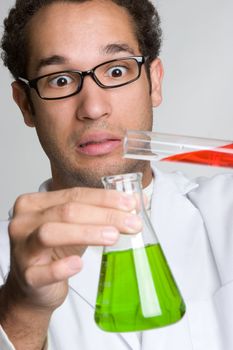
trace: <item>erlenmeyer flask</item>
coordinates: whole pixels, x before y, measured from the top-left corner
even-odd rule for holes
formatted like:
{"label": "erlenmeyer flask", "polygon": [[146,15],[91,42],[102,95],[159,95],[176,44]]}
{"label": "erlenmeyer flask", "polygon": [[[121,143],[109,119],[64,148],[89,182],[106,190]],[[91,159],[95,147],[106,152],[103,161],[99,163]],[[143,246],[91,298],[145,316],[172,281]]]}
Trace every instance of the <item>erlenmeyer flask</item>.
{"label": "erlenmeyer flask", "polygon": [[140,212],[138,213],[141,217],[143,222],[143,231],[135,235],[127,235],[121,234],[117,243],[113,246],[104,248],[101,267],[98,291],[95,312],[95,321],[102,330],[113,332],[125,332],[145,330],[172,324],[180,320],[185,312],[185,305],[161,248],[151,223],[147,215],[143,202],[141,184],[141,179],[142,175],[139,173],[133,173],[106,177],[102,179],[105,188],[132,193],[138,193],[140,200]]}

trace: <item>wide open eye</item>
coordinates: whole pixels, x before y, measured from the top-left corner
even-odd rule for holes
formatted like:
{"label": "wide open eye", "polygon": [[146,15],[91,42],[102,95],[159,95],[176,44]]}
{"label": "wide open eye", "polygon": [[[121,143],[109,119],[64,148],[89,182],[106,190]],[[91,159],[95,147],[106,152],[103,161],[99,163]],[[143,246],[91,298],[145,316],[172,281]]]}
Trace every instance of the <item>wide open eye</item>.
{"label": "wide open eye", "polygon": [[76,71],[64,71],[62,72],[55,72],[51,74],[41,77],[37,79],[37,90],[40,96],[41,97],[47,99],[55,99],[69,96],[79,92],[80,87],[82,82],[82,78],[80,73]]}
{"label": "wide open eye", "polygon": [[66,75],[62,74],[64,75],[60,75],[52,77],[48,80],[48,84],[50,87],[59,88],[66,87],[66,86],[71,84],[74,83],[74,78],[72,76]]}
{"label": "wide open eye", "polygon": [[108,69],[107,74],[108,77],[115,78],[120,78],[125,77],[128,73],[128,68],[124,66],[115,66]]}

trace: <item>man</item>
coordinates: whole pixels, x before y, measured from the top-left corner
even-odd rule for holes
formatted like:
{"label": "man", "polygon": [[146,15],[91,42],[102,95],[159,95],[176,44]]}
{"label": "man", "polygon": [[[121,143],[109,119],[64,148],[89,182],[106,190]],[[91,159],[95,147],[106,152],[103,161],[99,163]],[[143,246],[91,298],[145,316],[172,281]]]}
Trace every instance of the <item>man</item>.
{"label": "man", "polygon": [[[233,341],[230,326],[232,319],[232,296],[233,289],[232,274],[233,250],[232,235],[233,175],[219,176],[209,181],[191,182],[179,174],[165,175],[160,173],[147,162],[122,159],[122,140],[126,129],[152,130],[152,107],[157,107],[161,101],[162,63],[158,57],[161,38],[158,14],[149,1],[99,0],[56,1],[18,0],[5,23],[5,33],[2,41],[3,57],[15,80],[12,85],[14,99],[22,112],[26,126],[35,127],[42,146],[50,161],[52,178],[40,187],[40,193],[24,195],[17,199],[9,223],[1,223],[1,284],[0,299],[1,349],[39,350],[45,348],[60,350],[122,349],[184,349],[216,350],[233,348]],[[120,233],[133,234],[141,230],[141,220],[131,212],[137,206],[135,197],[101,189],[101,176],[138,171],[143,172],[143,186],[149,194],[151,217],[168,260],[186,302],[187,311],[182,320],[172,326],[140,333],[118,334],[102,332],[95,324],[93,316],[101,256],[101,246],[115,244]]]}

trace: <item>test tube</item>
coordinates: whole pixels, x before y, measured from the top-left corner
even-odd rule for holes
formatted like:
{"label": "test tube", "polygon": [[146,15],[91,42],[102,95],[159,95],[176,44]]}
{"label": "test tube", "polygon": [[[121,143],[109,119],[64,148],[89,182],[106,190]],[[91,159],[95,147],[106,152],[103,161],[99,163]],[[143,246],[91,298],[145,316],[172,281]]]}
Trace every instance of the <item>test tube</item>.
{"label": "test tube", "polygon": [[220,140],[216,139],[204,138],[170,134],[147,131],[143,131],[127,130],[124,140],[124,158],[136,159],[154,161],[183,162],[188,163],[233,168],[233,141]]}

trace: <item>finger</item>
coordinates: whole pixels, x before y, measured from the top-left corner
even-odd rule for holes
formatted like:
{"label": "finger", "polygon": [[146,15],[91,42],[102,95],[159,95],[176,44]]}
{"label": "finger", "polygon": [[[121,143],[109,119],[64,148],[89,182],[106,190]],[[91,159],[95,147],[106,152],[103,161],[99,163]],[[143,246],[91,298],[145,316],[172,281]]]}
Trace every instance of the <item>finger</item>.
{"label": "finger", "polygon": [[106,225],[113,226],[117,228],[121,231],[132,233],[141,228],[141,221],[139,217],[135,214],[131,212],[126,212],[110,208],[104,208],[96,206],[92,206],[78,203],[74,202],[70,202],[62,205],[47,209],[41,215],[41,223],[52,222],[60,222],[77,224]]}
{"label": "finger", "polygon": [[[56,249],[62,247],[63,256],[66,255],[80,254],[81,250],[83,253],[83,247],[90,245],[94,246],[111,245],[115,243],[119,237],[119,233],[116,228],[112,227],[104,227],[100,226],[94,227],[93,226],[51,223],[42,226],[38,232],[35,232],[28,237],[27,242],[27,251],[30,251],[32,256],[37,256],[40,251],[50,248]],[[57,252],[57,258],[62,258]]]}
{"label": "finger", "polygon": [[82,259],[78,256],[70,256],[65,258],[55,261],[47,265],[42,265],[32,266],[28,268],[25,272],[25,278],[28,285],[33,288],[38,288],[59,282],[65,280],[79,272],[82,268]]}
{"label": "finger", "polygon": [[27,212],[43,210],[57,205],[61,205],[65,203],[72,202],[78,202],[91,205],[114,208],[124,210],[131,210],[135,208],[137,202],[134,196],[130,194],[123,193],[112,190],[97,189],[85,188],[78,188],[74,188],[56,191],[26,194],[19,196],[16,201],[14,207],[13,213],[15,215]]}
{"label": "finger", "polygon": [[75,202],[71,202],[47,209],[41,212],[36,212],[21,214],[12,220],[9,226],[9,230],[10,236],[14,239],[18,239],[22,236],[27,235],[36,230],[44,224],[53,222],[86,225],[91,225],[114,226],[121,232],[128,233],[135,233],[141,230],[141,219],[135,214],[118,210],[86,205],[80,204]]}
{"label": "finger", "polygon": [[28,240],[28,244],[36,246],[40,245],[47,248],[51,248],[58,247],[74,245],[95,245],[110,245],[115,243],[119,237],[119,232],[116,228],[111,226],[91,225],[81,225],[69,224],[59,223],[61,224],[53,223],[47,223],[40,228],[37,233],[30,236]]}
{"label": "finger", "polygon": [[69,255],[72,246],[73,248],[73,252],[79,253],[81,247],[86,246],[90,246],[113,245],[118,240],[119,236],[119,232],[124,232],[132,235],[132,228],[124,229],[120,230],[113,226],[92,225],[88,225],[57,223],[47,223],[42,225],[39,229],[32,234],[28,236],[27,243],[27,250],[35,254],[39,251],[43,249],[50,248],[69,247]]}

